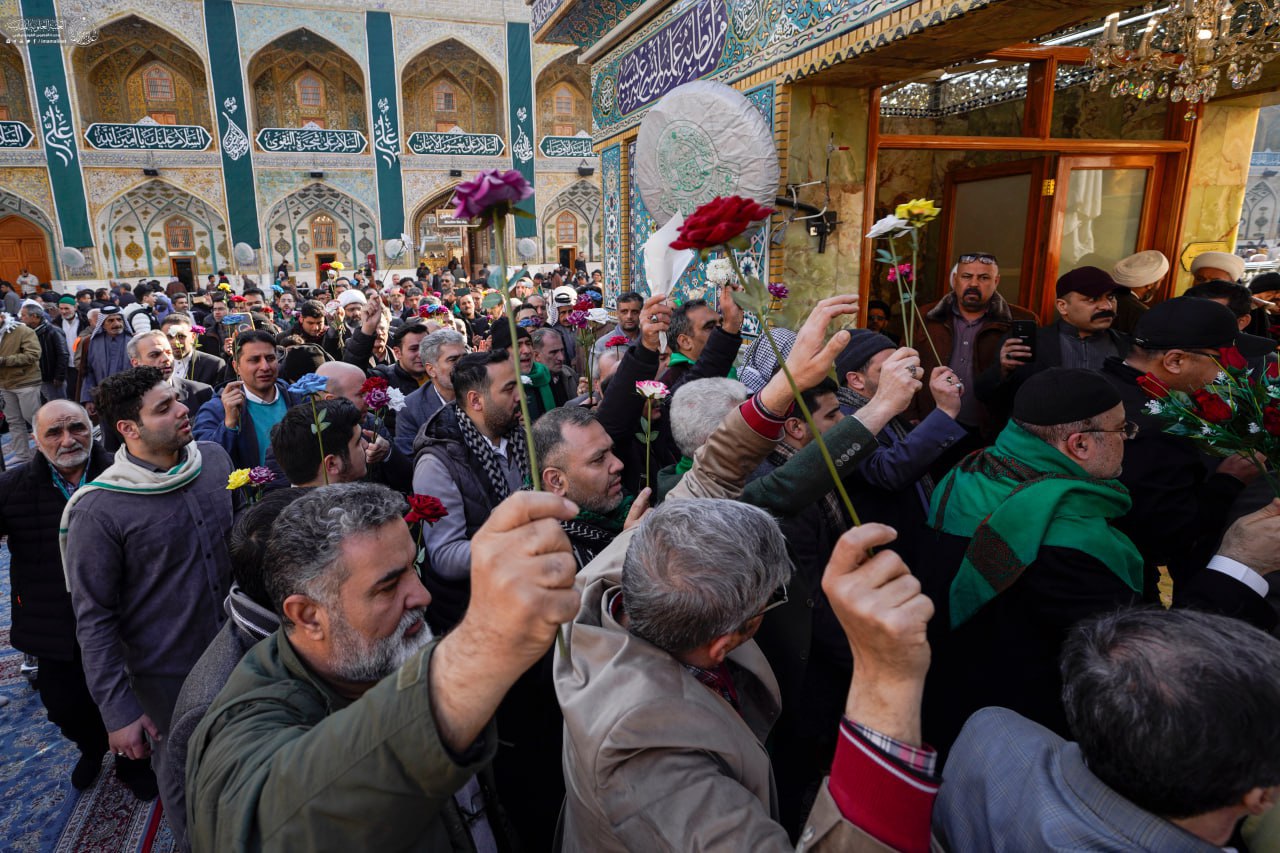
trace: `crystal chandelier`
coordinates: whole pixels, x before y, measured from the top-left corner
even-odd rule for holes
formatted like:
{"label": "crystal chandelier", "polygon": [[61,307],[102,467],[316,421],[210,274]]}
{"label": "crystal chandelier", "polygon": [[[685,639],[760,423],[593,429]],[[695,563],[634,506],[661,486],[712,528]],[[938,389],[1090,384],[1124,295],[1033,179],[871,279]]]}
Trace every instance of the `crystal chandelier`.
{"label": "crystal chandelier", "polygon": [[[1121,31],[1119,12],[1108,16],[1098,40],[1091,49],[1088,67],[1095,71],[1089,85],[1093,92],[1109,83],[1111,96],[1131,95],[1139,99],[1154,97],[1199,104],[1214,97],[1223,70],[1234,89],[1258,81],[1264,64],[1275,58],[1280,51],[1280,0],[1184,0],[1159,7],[1151,3],[1126,23],[1147,21],[1135,39]],[[1188,120],[1195,119],[1195,108],[1187,113]]]}

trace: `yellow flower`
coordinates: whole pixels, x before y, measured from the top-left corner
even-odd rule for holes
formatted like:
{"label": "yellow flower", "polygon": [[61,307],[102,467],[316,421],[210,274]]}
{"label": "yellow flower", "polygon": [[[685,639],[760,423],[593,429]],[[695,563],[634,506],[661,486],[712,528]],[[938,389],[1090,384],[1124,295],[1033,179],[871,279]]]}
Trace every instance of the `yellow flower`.
{"label": "yellow flower", "polygon": [[341,270],[345,269],[345,266],[340,262],[335,261],[330,264],[332,269]]}
{"label": "yellow flower", "polygon": [[231,286],[224,282],[217,285],[217,289],[227,292],[231,292]]}
{"label": "yellow flower", "polygon": [[919,227],[931,221],[939,215],[940,210],[931,199],[914,199],[906,203],[896,206],[895,215],[900,219],[908,220],[913,227]]}
{"label": "yellow flower", "polygon": [[249,468],[243,468],[241,469],[233,470],[229,476],[226,488],[229,490],[234,490],[249,484],[250,481]]}

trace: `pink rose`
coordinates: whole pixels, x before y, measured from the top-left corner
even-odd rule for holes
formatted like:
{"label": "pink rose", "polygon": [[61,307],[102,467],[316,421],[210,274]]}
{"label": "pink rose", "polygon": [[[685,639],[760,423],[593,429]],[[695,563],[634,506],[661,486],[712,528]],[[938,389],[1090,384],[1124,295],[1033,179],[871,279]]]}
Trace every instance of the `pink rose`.
{"label": "pink rose", "polygon": [[499,205],[512,204],[525,200],[533,195],[533,189],[518,171],[492,169],[482,171],[473,179],[459,185],[455,190],[454,201],[456,205],[455,217],[462,219],[479,219],[486,224],[491,218],[491,211]]}

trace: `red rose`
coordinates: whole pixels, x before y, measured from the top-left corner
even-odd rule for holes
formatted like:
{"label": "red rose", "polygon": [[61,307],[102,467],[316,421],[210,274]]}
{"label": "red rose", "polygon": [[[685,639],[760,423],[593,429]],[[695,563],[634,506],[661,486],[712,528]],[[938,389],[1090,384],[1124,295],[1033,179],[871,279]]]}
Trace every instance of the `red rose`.
{"label": "red rose", "polygon": [[1247,369],[1247,362],[1235,346],[1219,348],[1220,361],[1223,366],[1234,369]]}
{"label": "red rose", "polygon": [[595,307],[594,302],[588,297],[584,295],[579,297],[570,310],[588,312]]}
{"label": "red rose", "polygon": [[1219,397],[1202,389],[1195,392],[1192,396],[1197,408],[1196,414],[1210,423],[1224,423],[1230,420],[1234,414],[1230,405]]}
{"label": "red rose", "polygon": [[1263,411],[1263,427],[1266,432],[1274,436],[1280,436],[1280,410],[1273,406],[1266,406]]}
{"label": "red rose", "polygon": [[774,211],[751,200],[738,196],[731,196],[726,198],[718,197],[700,206],[681,225],[678,238],[670,244],[673,249],[707,249],[722,245],[739,236],[754,223],[768,218]]}
{"label": "red rose", "polygon": [[405,516],[406,523],[411,524],[422,521],[428,524],[433,524],[448,514],[447,508],[436,498],[428,495],[414,494],[407,497],[411,509]]}
{"label": "red rose", "polygon": [[388,388],[388,383],[386,379],[378,376],[371,376],[365,380],[360,389],[359,393],[363,395],[367,394],[371,391],[375,390],[384,391]]}
{"label": "red rose", "polygon": [[1137,378],[1136,382],[1150,397],[1157,399],[1162,399],[1167,397],[1169,393],[1169,388],[1151,373],[1147,373]]}
{"label": "red rose", "polygon": [[607,348],[610,348],[618,346],[630,346],[631,340],[624,335],[614,335],[605,341],[603,345]]}
{"label": "red rose", "polygon": [[1280,379],[1280,361],[1273,361],[1275,360],[1266,362],[1265,373],[1266,378],[1271,379]]}
{"label": "red rose", "polygon": [[230,298],[231,303],[236,304],[242,303],[246,302],[246,298],[241,295],[232,295]]}

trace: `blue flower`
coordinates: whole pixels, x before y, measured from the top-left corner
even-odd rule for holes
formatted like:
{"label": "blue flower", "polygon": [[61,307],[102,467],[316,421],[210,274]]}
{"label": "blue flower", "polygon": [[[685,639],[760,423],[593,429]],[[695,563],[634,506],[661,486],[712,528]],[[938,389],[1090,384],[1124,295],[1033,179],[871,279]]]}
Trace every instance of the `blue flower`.
{"label": "blue flower", "polygon": [[284,288],[278,284],[272,284],[271,286],[273,291],[277,293],[284,293]]}
{"label": "blue flower", "polygon": [[591,299],[594,302],[598,302],[602,300],[602,295],[598,290],[590,289],[586,291],[584,295]]}
{"label": "blue flower", "polygon": [[297,395],[308,396],[325,390],[327,383],[327,377],[320,376],[314,373],[308,373],[300,378],[287,388],[289,392]]}

